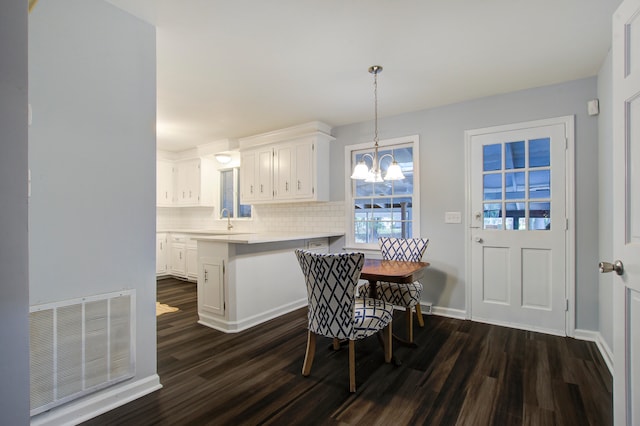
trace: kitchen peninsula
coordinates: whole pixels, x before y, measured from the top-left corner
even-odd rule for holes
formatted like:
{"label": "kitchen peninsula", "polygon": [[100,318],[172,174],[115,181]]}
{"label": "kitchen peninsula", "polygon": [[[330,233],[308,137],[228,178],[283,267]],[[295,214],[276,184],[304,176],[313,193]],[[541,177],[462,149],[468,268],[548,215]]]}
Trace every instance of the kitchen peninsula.
{"label": "kitchen peninsula", "polygon": [[295,234],[273,233],[256,233],[201,236],[193,237],[197,242],[198,264],[197,290],[199,323],[221,331],[231,333],[238,332],[307,305],[307,298],[304,278],[295,257],[294,250],[300,248],[327,253],[331,240],[344,236],[337,233],[313,233]]}

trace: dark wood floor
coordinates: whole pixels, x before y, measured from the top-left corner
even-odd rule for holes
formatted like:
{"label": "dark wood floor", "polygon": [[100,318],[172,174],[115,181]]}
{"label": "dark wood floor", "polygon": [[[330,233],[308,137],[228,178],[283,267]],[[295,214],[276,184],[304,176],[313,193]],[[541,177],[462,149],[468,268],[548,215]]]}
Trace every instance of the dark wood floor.
{"label": "dark wood floor", "polygon": [[[594,343],[436,316],[425,316],[425,328],[415,329],[417,348],[394,346],[394,352],[402,362],[401,366],[385,365],[381,348],[376,338],[356,342],[356,366],[357,394],[348,393],[348,364],[346,347],[334,353],[328,339],[319,338],[315,361],[309,377],[301,377],[306,338],[306,309],[302,309],[238,334],[225,334],[197,324],[195,284],[170,279],[158,281],[158,301],[181,308],[178,312],[158,316],[158,371],[163,385],[162,389],[89,421],[86,425],[181,425],[185,424],[238,425],[274,424],[473,425],[612,425],[612,378]],[[395,327],[403,326],[403,315],[397,315]]]}

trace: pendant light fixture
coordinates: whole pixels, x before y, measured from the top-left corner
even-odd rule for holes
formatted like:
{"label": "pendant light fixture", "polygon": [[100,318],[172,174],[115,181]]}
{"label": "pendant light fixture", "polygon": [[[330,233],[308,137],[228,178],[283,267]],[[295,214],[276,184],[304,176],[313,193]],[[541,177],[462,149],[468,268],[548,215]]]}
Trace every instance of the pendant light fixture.
{"label": "pendant light fixture", "polygon": [[[363,180],[376,183],[379,182],[405,179],[399,164],[395,160],[392,154],[385,154],[379,157],[378,132],[378,121],[377,76],[383,69],[380,65],[375,65],[368,69],[369,73],[373,74],[374,78],[375,120],[374,121],[374,151],[373,155],[367,153],[363,154],[361,161],[355,167],[350,179]],[[384,177],[382,177],[381,166],[381,161],[386,157],[391,157],[391,163],[388,168]],[[365,158],[369,158],[373,165],[369,168],[365,162]]]}

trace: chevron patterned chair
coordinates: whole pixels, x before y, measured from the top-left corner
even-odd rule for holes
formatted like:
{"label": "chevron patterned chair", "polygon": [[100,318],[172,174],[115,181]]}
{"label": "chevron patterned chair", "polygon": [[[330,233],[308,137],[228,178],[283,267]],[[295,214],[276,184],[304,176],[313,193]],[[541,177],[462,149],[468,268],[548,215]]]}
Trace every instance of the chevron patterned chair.
{"label": "chevron patterned chair", "polygon": [[[412,313],[415,306],[417,318],[420,327],[424,327],[424,321],[422,315],[420,304],[421,294],[423,286],[419,281],[407,284],[401,284],[385,282],[379,282],[377,285],[377,297],[388,303],[405,308],[407,329],[407,341],[413,344],[413,317]],[[378,242],[380,246],[383,259],[388,260],[414,261],[416,262],[421,261],[429,242],[429,239],[421,238],[412,238],[408,239],[385,237],[381,237]],[[369,284],[367,283],[361,287],[360,294],[369,294]]]}
{"label": "chevron patterned chair", "polygon": [[366,338],[384,330],[383,340],[384,344],[385,362],[390,363],[392,356],[392,331],[393,306],[380,300],[368,298],[355,298],[355,291],[364,262],[364,253],[347,253],[321,254],[298,249],[295,253],[305,278],[308,298],[308,335],[306,351],[302,372],[302,376],[309,376],[315,353],[316,335],[333,338],[335,349],[337,340],[348,340],[350,392],[356,392],[355,376],[355,340]]}

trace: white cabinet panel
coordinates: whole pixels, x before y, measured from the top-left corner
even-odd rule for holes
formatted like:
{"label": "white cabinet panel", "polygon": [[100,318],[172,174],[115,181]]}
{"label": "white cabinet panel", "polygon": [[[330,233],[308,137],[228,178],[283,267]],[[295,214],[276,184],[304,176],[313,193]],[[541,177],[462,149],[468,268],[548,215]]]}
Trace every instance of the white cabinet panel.
{"label": "white cabinet panel", "polygon": [[173,162],[168,160],[158,161],[157,172],[157,205],[162,206],[214,206],[214,202],[217,184],[216,169],[212,159],[205,158],[197,158]]}
{"label": "white cabinet panel", "polygon": [[200,276],[198,280],[198,309],[199,313],[203,313],[224,316],[225,312],[224,285],[224,258],[205,257],[201,259],[201,267]]}
{"label": "white cabinet panel", "polygon": [[167,245],[167,234],[163,233],[158,233],[156,236],[156,275],[163,275],[167,273],[167,251],[168,253]]}
{"label": "white cabinet panel", "polygon": [[246,204],[261,204],[282,202],[329,201],[329,136],[323,135],[296,139],[281,143],[267,145],[243,151],[240,168],[242,189],[241,194],[241,203]]}
{"label": "white cabinet panel", "polygon": [[173,204],[174,186],[174,171],[173,162],[165,160],[157,160],[157,178],[156,185],[157,189],[156,198],[156,204],[159,206],[170,206]]}
{"label": "white cabinet panel", "polygon": [[186,268],[186,275],[188,279],[196,280],[198,272],[197,263],[197,245],[195,240],[189,240],[186,245],[185,252],[186,260],[185,264]]}

